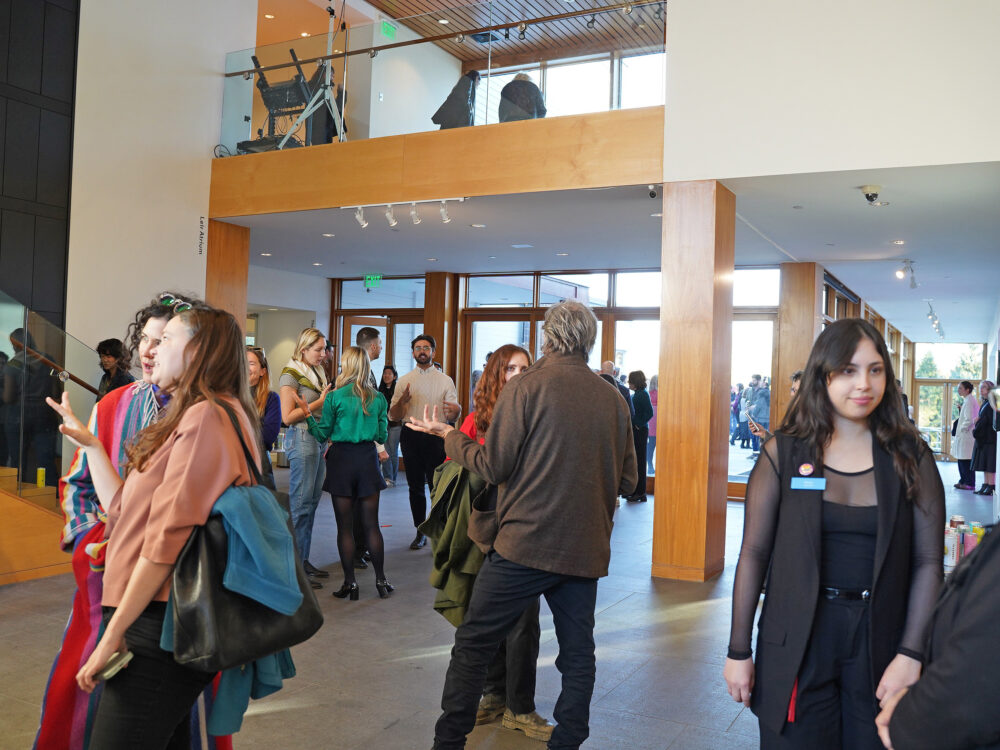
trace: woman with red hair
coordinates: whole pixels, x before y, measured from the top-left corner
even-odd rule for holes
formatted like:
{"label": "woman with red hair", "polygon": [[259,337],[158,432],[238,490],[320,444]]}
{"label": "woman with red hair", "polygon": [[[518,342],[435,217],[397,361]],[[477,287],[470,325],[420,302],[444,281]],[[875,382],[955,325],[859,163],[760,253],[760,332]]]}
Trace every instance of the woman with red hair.
{"label": "woman with red hair", "polygon": [[[489,723],[502,715],[502,727],[523,731],[528,737],[545,741],[551,737],[553,725],[535,711],[534,697],[540,634],[539,615],[539,603],[537,599],[525,611],[501,645],[489,668],[487,679],[476,720],[477,724]],[[525,371],[531,364],[530,354],[520,346],[509,344],[500,347],[490,356],[477,383],[473,401],[475,410],[468,415],[460,428],[462,432],[482,444],[492,419],[496,403],[502,389],[509,380]]]}

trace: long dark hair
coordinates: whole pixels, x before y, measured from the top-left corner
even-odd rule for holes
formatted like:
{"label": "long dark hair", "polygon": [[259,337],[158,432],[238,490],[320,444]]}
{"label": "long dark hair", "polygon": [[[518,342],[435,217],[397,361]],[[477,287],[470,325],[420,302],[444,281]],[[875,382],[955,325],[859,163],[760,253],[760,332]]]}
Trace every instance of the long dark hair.
{"label": "long dark hair", "polygon": [[840,320],[828,325],[815,342],[802,375],[799,391],[792,399],[780,428],[782,433],[799,439],[806,443],[818,463],[822,462],[824,448],[832,438],[834,411],[827,388],[830,376],[850,363],[862,339],[867,338],[873,343],[883,362],[886,385],[882,398],[868,419],[869,428],[880,446],[892,456],[895,471],[903,482],[907,497],[915,502],[917,496],[919,465],[923,445],[918,431],[903,412],[901,393],[894,374],[888,349],[881,334],[867,321],[853,318]]}
{"label": "long dark hair", "polygon": [[478,436],[484,435],[491,422],[494,409],[501,390],[505,384],[505,375],[507,366],[515,353],[522,353],[530,366],[532,358],[528,351],[518,345],[508,344],[500,347],[493,352],[487,361],[482,374],[476,385],[474,396],[475,415],[474,420]]}
{"label": "long dark hair", "polygon": [[134,444],[127,449],[129,469],[142,470],[154,452],[164,444],[180,422],[187,409],[203,401],[217,403],[217,397],[225,395],[234,396],[239,400],[255,434],[259,441],[259,417],[248,385],[248,369],[243,334],[234,317],[228,312],[202,306],[176,314],[193,333],[184,350],[191,353],[190,363],[175,386],[171,388],[171,398],[162,418],[139,433]]}

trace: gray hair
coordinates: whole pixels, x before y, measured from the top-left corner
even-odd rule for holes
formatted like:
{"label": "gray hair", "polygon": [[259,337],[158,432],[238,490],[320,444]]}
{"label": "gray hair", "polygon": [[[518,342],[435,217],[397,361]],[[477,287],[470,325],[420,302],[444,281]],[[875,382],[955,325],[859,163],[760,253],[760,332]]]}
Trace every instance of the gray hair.
{"label": "gray hair", "polygon": [[597,333],[597,319],[589,307],[575,300],[566,300],[548,308],[545,314],[542,329],[544,335],[543,354],[559,353],[564,354],[579,354],[587,359],[594,345]]}

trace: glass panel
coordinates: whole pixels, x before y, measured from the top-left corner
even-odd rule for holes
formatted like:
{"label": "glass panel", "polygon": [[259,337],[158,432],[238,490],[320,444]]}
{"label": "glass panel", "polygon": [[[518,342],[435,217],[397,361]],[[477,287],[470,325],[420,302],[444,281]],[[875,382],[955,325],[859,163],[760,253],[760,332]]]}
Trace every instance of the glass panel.
{"label": "glass panel", "polygon": [[521,276],[505,276],[471,277],[468,284],[468,307],[531,307],[533,303],[533,291],[534,277],[530,275]]}
{"label": "glass panel", "polygon": [[[384,351],[387,335],[387,324],[378,325],[378,324],[366,322],[362,323],[355,323],[351,322],[348,341],[345,342],[345,347],[355,345],[357,333],[361,328],[368,327],[374,328],[378,331],[382,341]],[[372,371],[377,381],[380,379],[382,367],[386,361],[384,353],[381,358],[372,363]]]}
{"label": "glass panel", "polygon": [[[917,427],[930,446],[936,452],[943,451],[944,399],[944,385],[920,385],[918,391],[918,418]],[[950,431],[950,421],[948,425]]]}
{"label": "glass panel", "polygon": [[748,306],[761,307],[775,307],[779,305],[780,282],[780,269],[738,269],[734,271],[733,300],[734,307]]}
{"label": "glass panel", "polygon": [[627,57],[621,59],[621,109],[663,105],[665,100],[665,53],[659,53]]}
{"label": "glass panel", "polygon": [[21,400],[25,370],[23,366],[23,347],[21,343],[25,326],[26,308],[0,291],[0,487],[16,493],[19,485]]}
{"label": "glass panel", "polygon": [[[597,321],[597,333],[594,346],[591,351],[588,360],[588,366],[593,370],[599,370],[601,365],[602,337],[602,322],[599,318]],[[542,330],[543,321],[537,321],[536,326],[536,342],[535,359],[539,359],[542,355],[543,335]]]}
{"label": "glass panel", "polygon": [[[772,371],[774,324],[772,320],[754,321],[737,320],[732,323],[732,359],[730,409],[729,482],[746,482],[754,465],[758,441],[750,434],[747,419],[743,415],[751,416],[764,427],[769,428],[769,410],[762,406],[763,402],[758,400],[762,391],[769,388]],[[760,377],[760,384],[757,389],[751,389],[751,384],[755,375]],[[734,399],[740,393],[740,402],[733,414]]]}
{"label": "glass panel", "polygon": [[391,278],[382,280],[377,288],[365,288],[363,279],[342,281],[341,302],[342,309],[380,309],[403,308],[422,308],[424,304],[425,279],[421,278]]}
{"label": "glass panel", "polygon": [[411,343],[414,338],[423,332],[423,323],[395,323],[393,326],[394,340],[392,361],[400,377],[412,370],[415,366],[412,354]]}
{"label": "glass panel", "polygon": [[584,274],[552,274],[540,276],[539,304],[544,307],[569,299],[574,299],[593,307],[603,307],[607,305],[608,300],[609,278],[608,273]]}
{"label": "glass panel", "polygon": [[626,272],[618,273],[616,277],[616,285],[615,304],[619,307],[659,307],[661,303],[661,272]]}
{"label": "glass panel", "polygon": [[[471,386],[467,404],[472,404],[472,395],[475,383],[490,355],[498,348],[506,344],[515,344],[530,352],[530,321],[526,319],[511,321],[473,321],[469,367]],[[471,407],[465,412],[472,411]]]}
{"label": "glass panel", "polygon": [[984,379],[983,368],[983,344],[921,343],[917,343],[915,347],[916,367],[915,378],[958,378],[976,381]]}
{"label": "glass panel", "polygon": [[593,61],[569,63],[550,66],[546,71],[545,98],[548,116],[573,115],[610,110],[611,63],[610,56]]}
{"label": "glass panel", "polygon": [[[660,320],[636,320],[628,321],[618,320],[615,325],[615,373],[619,381],[627,387],[627,379],[630,372],[638,370],[643,372],[649,384],[648,390],[652,396],[656,388],[659,360]],[[599,357],[591,356],[591,366],[600,369]],[[655,426],[651,444],[655,446]],[[651,461],[647,461],[647,473],[652,473],[649,466]],[[639,460],[646,458],[639,456]]]}

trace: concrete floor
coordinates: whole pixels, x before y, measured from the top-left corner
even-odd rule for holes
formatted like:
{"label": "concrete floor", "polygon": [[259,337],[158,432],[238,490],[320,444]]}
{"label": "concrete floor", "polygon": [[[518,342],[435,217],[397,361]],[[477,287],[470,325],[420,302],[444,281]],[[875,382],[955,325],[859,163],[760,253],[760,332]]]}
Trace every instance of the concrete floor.
{"label": "concrete floor", "polygon": [[[277,694],[252,704],[234,744],[238,748],[288,748],[354,750],[417,750],[430,747],[454,629],[431,608],[434,593],[427,583],[430,551],[409,551],[412,532],[405,485],[384,492],[381,513],[387,551],[387,576],[398,589],[388,601],[377,599],[372,571],[359,571],[360,602],[334,600],[329,593],[339,585],[332,510],[329,501],[322,502],[315,528],[313,562],[331,571],[331,583],[318,593],[327,621],[317,636],[292,651],[299,675]],[[591,713],[591,738],[585,745],[596,749],[687,750],[750,750],[758,747],[755,717],[728,697],[721,675],[728,637],[731,585],[742,531],[743,505],[729,503],[725,573],[701,585],[655,580],[649,577],[653,501],[642,504],[624,504],[617,513],[610,575],[599,583],[596,623],[597,678]],[[69,575],[0,587],[0,747],[30,748],[37,721],[41,695],[71,600],[73,583]],[[549,612],[544,604],[536,697],[539,712],[550,717],[559,689],[559,675],[554,665],[557,645]],[[467,746],[475,750],[530,750],[544,746],[496,723],[475,729]],[[991,501],[949,489],[958,477],[954,464],[940,464],[948,492],[948,513],[961,512],[970,520],[989,520]]]}

